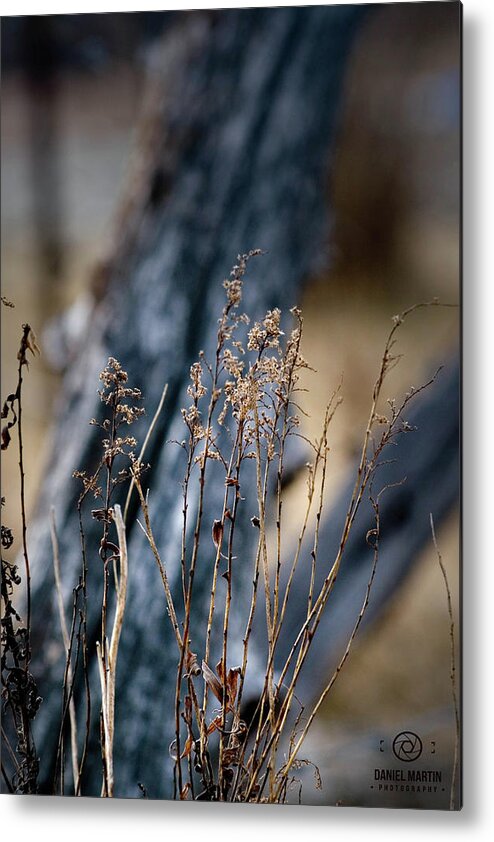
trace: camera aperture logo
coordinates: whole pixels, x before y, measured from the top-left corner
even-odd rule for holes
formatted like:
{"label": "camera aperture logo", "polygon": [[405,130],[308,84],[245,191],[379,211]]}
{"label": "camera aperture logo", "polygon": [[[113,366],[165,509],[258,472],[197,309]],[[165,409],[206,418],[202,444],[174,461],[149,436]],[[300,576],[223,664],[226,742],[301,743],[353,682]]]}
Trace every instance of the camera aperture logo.
{"label": "camera aperture logo", "polygon": [[436,751],[436,741],[430,741],[429,746],[425,746],[420,736],[411,730],[405,730],[398,733],[392,741],[381,740],[379,749],[380,753],[391,753],[400,763],[399,768],[375,768],[373,781],[369,788],[380,794],[404,792],[415,793],[435,794],[446,791],[443,785],[443,775],[442,770],[406,767],[406,764],[411,764],[427,754],[434,755]]}
{"label": "camera aperture logo", "polygon": [[400,760],[406,762],[411,762],[417,760],[422,753],[423,749],[422,741],[418,735],[410,731],[402,731],[393,739],[392,749],[395,756]]}

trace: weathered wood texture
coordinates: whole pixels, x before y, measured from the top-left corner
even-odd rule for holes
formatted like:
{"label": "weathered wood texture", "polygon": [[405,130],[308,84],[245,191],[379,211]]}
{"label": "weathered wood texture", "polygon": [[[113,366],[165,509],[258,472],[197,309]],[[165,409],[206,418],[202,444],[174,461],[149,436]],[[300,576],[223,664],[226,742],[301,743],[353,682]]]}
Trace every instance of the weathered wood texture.
{"label": "weathered wood texture", "polygon": [[[192,13],[168,32],[151,65],[150,106],[154,115],[141,130],[141,158],[119,226],[108,287],[93,313],[83,349],[66,370],[49,464],[32,533],[34,668],[44,701],[35,725],[43,790],[49,792],[60,716],[63,657],[56,606],[48,522],[49,506],[56,506],[63,579],[67,606],[81,566],[76,503],[80,485],[70,477],[74,469],[94,466],[99,432],[86,423],[100,412],[96,391],[99,373],[110,354],[120,359],[132,384],[141,387],[151,416],[165,382],[169,384],[168,399],[148,451],[151,513],[156,537],[173,586],[180,587],[180,484],[184,467],[183,451],[165,441],[184,438],[180,407],[185,405],[189,366],[201,348],[212,357],[216,320],[223,301],[221,283],[239,252],[262,247],[268,254],[251,262],[245,287],[245,309],[256,318],[277,304],[285,310],[297,302],[304,277],[327,263],[328,213],[325,191],[345,60],[364,12],[356,7],[316,7],[295,9],[224,11],[207,15]],[[128,605],[119,655],[115,747],[116,795],[139,797],[138,782],[144,783],[151,798],[171,795],[171,767],[168,750],[173,734],[176,652],[158,571],[131,513],[129,539],[130,571]],[[393,454],[400,466],[387,468],[386,481],[408,475],[407,484],[388,495],[382,511],[394,524],[383,544],[383,561],[368,617],[374,615],[402,576],[428,534],[428,513],[432,510],[438,520],[457,497],[457,377],[443,374],[420,406],[420,432],[403,438]],[[371,559],[365,540],[370,518],[367,510],[359,522],[331,603],[334,607],[317,649],[318,672],[303,676],[303,693],[316,693],[344,638],[363,593]],[[90,593],[89,628],[92,648],[99,635],[101,565],[97,553],[98,527],[88,522]],[[211,576],[210,542],[204,541],[195,583],[197,628],[203,629]],[[94,725],[84,791],[98,795],[101,781],[97,726],[98,692],[95,672],[92,676]],[[250,590],[251,566],[247,563],[236,581],[234,624],[240,641],[244,629],[243,592]],[[321,558],[332,556],[346,499],[345,494],[323,529]],[[220,506],[221,484],[208,492],[203,530],[208,533]],[[237,532],[247,560],[254,537],[246,510]],[[295,627],[306,608],[295,599],[289,625]],[[261,643],[252,660],[262,665]],[[192,648],[201,654],[203,632]],[[147,421],[137,431],[142,441]],[[78,700],[83,698],[82,683],[77,689]]]}

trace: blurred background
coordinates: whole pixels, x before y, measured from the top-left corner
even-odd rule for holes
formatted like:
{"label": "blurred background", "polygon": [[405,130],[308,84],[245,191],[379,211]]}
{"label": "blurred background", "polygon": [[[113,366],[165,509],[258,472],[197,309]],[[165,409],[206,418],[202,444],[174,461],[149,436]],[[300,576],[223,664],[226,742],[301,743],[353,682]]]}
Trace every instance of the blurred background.
{"label": "blurred background", "polygon": [[[343,403],[331,429],[332,460],[327,501],[335,498],[360,445],[373,384],[392,315],[411,304],[436,297],[448,304],[459,304],[459,167],[460,75],[458,6],[453,3],[428,3],[417,16],[411,4],[376,5],[361,26],[346,68],[337,142],[326,188],[333,214],[330,268],[307,279],[302,305],[305,321],[305,356],[318,370],[306,375],[308,413],[304,433],[317,435],[329,384],[336,385],[343,374]],[[2,309],[2,394],[15,388],[16,354],[21,321],[31,323],[43,351],[26,378],[25,415],[28,504],[32,512],[47,448],[52,412],[70,339],[104,280],[105,262],[118,238],[119,225],[143,141],[142,117],[153,49],[181,13],[143,13],[2,19],[2,294],[15,303],[15,311]],[[369,789],[375,739],[388,741],[405,725],[421,733],[421,715],[433,711],[443,738],[441,755],[424,759],[424,768],[451,756],[452,730],[449,623],[445,589],[432,545],[418,559],[411,574],[366,636],[358,640],[307,746],[306,756],[317,757],[324,784],[323,796],[336,790],[342,803],[379,803]],[[394,370],[388,386],[389,397],[421,382],[431,367],[455,354],[459,339],[459,310],[432,308],[405,326],[399,345],[407,364]],[[438,531],[438,542],[446,565],[458,620],[459,540],[458,512],[453,511]],[[6,495],[5,521],[18,533],[16,461],[10,452],[2,470],[2,494]],[[302,477],[287,490],[287,507],[296,515],[305,483]],[[319,798],[307,783],[305,801]],[[418,795],[414,806],[428,806]]]}

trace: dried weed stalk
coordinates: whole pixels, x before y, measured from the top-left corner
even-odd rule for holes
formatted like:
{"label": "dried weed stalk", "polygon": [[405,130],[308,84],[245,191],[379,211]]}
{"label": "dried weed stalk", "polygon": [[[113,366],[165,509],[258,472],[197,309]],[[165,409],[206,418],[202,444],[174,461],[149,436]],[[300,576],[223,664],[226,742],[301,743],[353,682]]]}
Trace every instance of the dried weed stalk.
{"label": "dried weed stalk", "polygon": [[[34,333],[29,325],[22,325],[21,341],[17,356],[18,372],[16,391],[7,397],[2,408],[1,450],[6,451],[11,441],[11,430],[16,429],[18,442],[18,460],[20,480],[20,501],[26,611],[26,621],[25,626],[13,603],[14,591],[22,582],[16,565],[4,558],[4,552],[9,551],[15,541],[12,531],[2,523],[1,530],[1,569],[2,573],[1,590],[2,605],[1,636],[2,711],[3,715],[2,734],[2,776],[9,792],[32,794],[37,792],[39,763],[32,733],[32,724],[42,700],[38,694],[36,682],[30,670],[31,656],[31,578],[27,539],[27,523],[25,497],[25,471],[23,446],[22,403],[23,369],[28,367],[28,351],[34,356],[39,353]],[[2,303],[9,307],[14,305],[2,297]]]}
{"label": "dried weed stalk", "polygon": [[[319,440],[308,442],[312,459],[307,465],[307,494],[297,541],[289,554],[284,538],[283,495],[286,449],[289,436],[300,436],[300,375],[309,366],[301,353],[303,322],[299,308],[292,308],[293,327],[285,336],[280,309],[274,308],[252,326],[241,308],[244,279],[250,259],[261,253],[257,249],[241,256],[224,284],[226,300],[218,322],[214,359],[208,360],[202,351],[190,369],[189,404],[181,410],[187,437],[179,444],[185,456],[182,496],[181,585],[174,594],[153,530],[144,482],[144,452],[164,402],[166,385],[139,456],[135,456],[136,440],[120,430],[141,418],[140,391],[127,386],[128,376],[116,359],[110,358],[100,377],[104,419],[89,422],[103,430],[102,454],[94,473],[74,472],[83,485],[78,504],[82,567],[73,595],[70,630],[66,627],[54,516],[52,526],[55,574],[66,659],[54,791],[64,793],[66,729],[69,721],[74,794],[79,795],[91,728],[90,662],[96,657],[101,686],[100,729],[103,798],[114,795],[113,746],[117,652],[124,616],[128,564],[125,526],[132,490],[137,492],[143,520],[136,521],[146,536],[163,584],[166,608],[177,644],[177,667],[173,716],[175,736],[169,748],[174,764],[175,798],[203,800],[284,803],[298,783],[295,772],[312,762],[300,756],[301,747],[317,713],[348,658],[366,610],[378,563],[380,531],[380,500],[387,487],[374,494],[373,487],[385,447],[413,429],[404,417],[412,400],[436,378],[407,393],[400,404],[392,400],[382,409],[382,390],[386,377],[399,360],[395,350],[396,334],[404,320],[422,304],[394,317],[375,383],[360,458],[335,558],[321,558],[320,535],[328,462],[330,425],[341,399],[339,386],[329,397]],[[21,421],[21,384],[27,350],[37,350],[33,334],[26,325],[19,360],[18,391],[7,399],[1,417],[13,416],[2,432],[2,449],[9,444],[10,430],[17,422],[19,435],[24,556],[28,594],[28,628],[15,631],[12,618],[18,619],[10,600],[17,569],[2,560],[2,596],[5,606],[1,640],[13,662],[6,664],[5,703],[11,707],[19,740],[14,778],[3,772],[15,791],[35,791],[36,761],[29,725],[39,703],[29,672],[30,575],[26,541]],[[297,685],[340,569],[355,519],[364,498],[369,497],[376,521],[366,538],[374,561],[363,602],[339,664],[311,710],[307,711],[296,696]],[[87,638],[88,562],[82,509],[90,496],[100,501],[90,514],[101,526],[98,563],[102,571],[101,632],[95,651],[90,651]],[[295,576],[308,541],[311,546],[305,617],[282,664],[277,651],[287,623]],[[255,714],[246,722],[244,700],[254,617],[262,612],[265,637],[265,671]],[[209,601],[203,629],[194,615],[194,583],[198,562],[211,557]],[[245,597],[232,587],[239,577],[251,582],[239,665],[232,664],[231,649],[239,643],[231,619],[245,610]],[[74,686],[82,671],[85,690],[85,731],[81,748],[78,744]],[[212,523],[205,521],[205,499],[221,471],[222,505]],[[250,518],[255,537],[255,551],[247,556],[238,524]],[[116,488],[128,485],[124,515],[114,499]],[[274,519],[268,514],[269,496],[275,486]],[[2,547],[11,546],[10,532],[2,526]],[[110,605],[116,606],[111,634],[108,627]],[[317,584],[316,568],[327,572],[321,585]],[[315,785],[321,787],[319,772],[315,768]],[[15,752],[8,742],[8,754],[15,758]],[[196,507],[191,515],[192,489]]]}
{"label": "dried weed stalk", "polygon": [[[124,483],[130,483],[128,495],[131,493],[134,480],[134,464],[140,464],[134,452],[137,442],[134,436],[121,434],[121,427],[133,425],[146,411],[136,404],[142,400],[140,389],[128,387],[128,375],[117,360],[111,357],[100,375],[102,386],[98,393],[106,412],[102,421],[92,418],[90,424],[100,428],[104,434],[101,459],[93,474],[88,476],[86,471],[75,471],[74,476],[82,481],[83,489],[78,502],[83,569],[78,589],[83,593],[83,607],[79,614],[79,629],[77,640],[81,639],[81,630],[85,629],[87,605],[86,582],[87,562],[82,513],[82,506],[87,496],[91,495],[103,505],[91,510],[91,517],[101,524],[102,532],[99,548],[99,557],[102,564],[103,586],[101,609],[101,640],[96,643],[96,655],[101,688],[100,737],[103,772],[101,797],[113,797],[114,789],[113,753],[115,683],[118,646],[123,620],[126,596],[128,566],[124,519],[119,504],[112,505],[116,489]],[[64,700],[73,694],[71,662],[72,637],[68,649],[64,688]],[[115,614],[110,642],[107,629],[110,595],[110,583],[112,583],[116,601]],[[90,724],[90,710],[89,687],[87,683],[87,704],[86,735],[81,764],[85,760]],[[74,777],[75,794],[80,794],[81,767]],[[88,652],[85,642],[84,671],[87,682]],[[63,751],[59,751],[61,781],[63,790]],[[72,629],[74,629],[78,602],[74,600]],[[116,531],[115,541],[110,538],[112,525]],[[60,744],[63,748],[63,720]]]}
{"label": "dried weed stalk", "polygon": [[[300,435],[298,392],[301,372],[308,366],[300,351],[303,323],[298,307],[291,310],[295,325],[286,337],[281,328],[281,312],[275,308],[251,326],[243,340],[241,328],[250,321],[240,309],[244,277],[249,259],[260,253],[256,250],[240,257],[225,283],[226,300],[219,322],[214,360],[209,362],[202,351],[190,370],[189,405],[181,410],[188,437],[180,443],[186,458],[182,505],[181,594],[173,594],[151,528],[147,496],[142,488],[139,460],[133,463],[133,476],[144,517],[143,527],[159,568],[178,649],[175,707],[175,737],[170,747],[175,766],[175,795],[181,799],[284,802],[295,781],[293,771],[310,762],[299,756],[305,736],[345,662],[366,610],[378,560],[380,525],[379,504],[386,487],[374,495],[372,485],[384,448],[398,436],[413,430],[403,416],[415,396],[432,383],[435,377],[418,389],[411,389],[401,402],[389,401],[385,415],[381,409],[382,387],[387,375],[400,359],[395,353],[396,334],[401,324],[417,307],[394,317],[375,384],[360,459],[336,557],[332,561],[320,559],[319,535],[328,462],[328,429],[340,401],[339,388],[330,396],[319,441],[309,442],[314,457],[308,466],[307,499],[299,536],[290,562],[283,544],[283,483],[287,437]],[[369,495],[375,514],[375,526],[366,537],[375,558],[363,603],[338,667],[307,716],[302,705],[293,723],[292,710],[297,683],[337,577],[355,518],[365,495]],[[277,649],[287,615],[293,582],[314,508],[315,512],[306,616],[277,678],[274,671]],[[266,661],[264,682],[255,715],[249,723],[244,720],[242,705],[254,616],[260,610],[265,611]],[[236,610],[232,589],[238,567],[252,564],[252,590],[244,635],[242,664],[232,666],[229,655],[232,613]],[[193,621],[191,605],[195,571],[200,552],[205,556],[212,542],[214,548],[208,615],[204,641]],[[209,470],[211,462],[220,463],[224,472],[223,507],[212,523],[203,523],[204,501],[210,483],[219,481]],[[240,509],[249,512],[257,540],[252,561],[235,537]],[[268,540],[268,495],[275,479],[275,550]],[[190,488],[198,482],[198,500],[193,529],[192,547],[188,548]],[[243,477],[249,460],[254,461],[256,498],[245,498]],[[213,624],[219,612],[222,644],[214,656]],[[321,587],[316,587],[316,565],[325,563],[328,571]],[[218,584],[224,578],[226,585],[224,597],[220,598]],[[280,758],[280,749],[288,744],[288,754]],[[289,576],[280,575],[285,564]]]}

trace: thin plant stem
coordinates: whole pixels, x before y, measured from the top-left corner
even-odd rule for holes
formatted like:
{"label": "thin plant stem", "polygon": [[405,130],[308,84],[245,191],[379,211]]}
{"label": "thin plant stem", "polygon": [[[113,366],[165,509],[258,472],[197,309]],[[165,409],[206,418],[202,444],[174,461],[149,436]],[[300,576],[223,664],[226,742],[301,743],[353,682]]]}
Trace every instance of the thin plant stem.
{"label": "thin plant stem", "polygon": [[85,536],[82,518],[82,502],[87,492],[84,492],[79,499],[77,507],[81,548],[82,568],[81,582],[82,596],[81,622],[82,634],[83,671],[86,706],[85,729],[81,759],[78,771],[78,781],[75,793],[76,797],[81,794],[81,784],[83,771],[88,752],[91,721],[91,694],[89,678],[89,663],[87,633],[87,564],[85,540]]}
{"label": "thin plant stem", "polygon": [[[52,505],[50,512],[50,527],[53,555],[53,564],[59,615],[62,637],[66,653],[68,654],[70,646],[69,635],[66,622],[60,569],[59,547],[56,529],[55,514],[55,510]],[[69,714],[71,730],[71,748],[72,768],[75,794],[79,789],[79,767],[78,754],[77,721],[74,699],[71,698],[69,704]],[[69,685],[73,685],[73,677],[72,666],[69,660],[68,664],[67,677]]]}
{"label": "thin plant stem", "polygon": [[148,541],[154,556],[162,581],[163,586],[165,593],[168,611],[179,650],[183,647],[183,643],[173,599],[167,574],[155,541],[150,519],[148,503],[144,495],[138,474],[135,475],[135,486],[139,495],[142,510],[144,517],[144,526],[137,521]]}
{"label": "thin plant stem", "polygon": [[[166,383],[163,389],[158,405],[147,432],[137,461],[141,465],[145,454],[147,447],[160,415],[168,392],[168,383]],[[132,475],[124,508],[123,519],[124,524],[126,523],[128,511],[132,494],[135,484],[135,479]]]}
{"label": "thin plant stem", "polygon": [[450,810],[455,810],[456,790],[456,783],[458,772],[460,736],[461,730],[459,708],[456,685],[456,673],[455,628],[451,592],[446,569],[438,546],[432,513],[430,513],[430,523],[433,542],[444,582],[447,599],[447,604],[450,623],[450,674],[451,688],[455,720],[455,736],[453,766],[451,786],[450,791]]}

